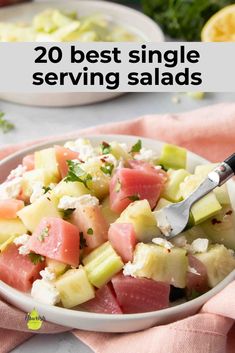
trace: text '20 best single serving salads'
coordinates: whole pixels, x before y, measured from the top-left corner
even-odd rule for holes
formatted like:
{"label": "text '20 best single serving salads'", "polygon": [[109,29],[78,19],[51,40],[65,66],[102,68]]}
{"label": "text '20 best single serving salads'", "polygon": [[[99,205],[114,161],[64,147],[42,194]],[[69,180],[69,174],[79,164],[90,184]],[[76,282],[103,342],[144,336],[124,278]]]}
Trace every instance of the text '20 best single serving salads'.
{"label": "text '20 best single serving salads'", "polygon": [[214,167],[214,164],[198,165],[192,175],[186,169],[187,150],[179,147],[165,144],[159,156],[152,149],[146,149],[139,139],[132,147],[122,143],[101,141],[100,145],[95,147],[86,138],[67,142],[64,146],[56,146],[38,151],[31,155],[27,155],[16,169],[12,170],[6,181],[0,185],[0,279],[9,285],[23,292],[31,292],[32,297],[41,302],[50,305],[59,305],[66,308],[75,308],[99,313],[118,314],[147,312],[166,308],[173,302],[180,298],[190,300],[214,287],[235,268],[235,218],[226,185],[216,189],[192,206],[188,229],[172,240],[167,240],[169,225],[162,222],[159,211],[163,207],[173,202],[178,202],[185,198],[194,190]]}

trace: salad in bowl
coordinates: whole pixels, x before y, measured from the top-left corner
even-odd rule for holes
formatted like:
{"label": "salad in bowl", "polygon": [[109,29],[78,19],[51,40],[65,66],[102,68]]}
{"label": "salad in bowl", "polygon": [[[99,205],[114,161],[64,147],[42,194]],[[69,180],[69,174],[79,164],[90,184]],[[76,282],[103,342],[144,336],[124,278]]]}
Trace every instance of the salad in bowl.
{"label": "salad in bowl", "polygon": [[101,139],[97,145],[84,137],[76,140],[43,148],[25,156],[17,167],[10,172],[5,181],[0,184],[0,280],[19,291],[31,296],[37,303],[88,312],[121,315],[161,311],[171,306],[199,297],[217,285],[235,269],[235,216],[226,184],[210,193],[193,205],[187,227],[183,232],[169,242],[165,235],[159,220],[159,210],[169,204],[179,202],[187,197],[202,181],[215,166],[214,164],[198,164],[195,169],[189,171],[187,163],[188,151],[184,148],[164,143],[158,154],[139,138],[132,144]]}

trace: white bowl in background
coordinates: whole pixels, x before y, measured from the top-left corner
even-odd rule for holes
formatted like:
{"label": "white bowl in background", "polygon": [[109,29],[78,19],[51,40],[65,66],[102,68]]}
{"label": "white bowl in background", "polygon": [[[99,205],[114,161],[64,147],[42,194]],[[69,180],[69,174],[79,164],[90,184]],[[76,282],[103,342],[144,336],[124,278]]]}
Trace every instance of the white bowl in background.
{"label": "white bowl in background", "polygon": [[[42,304],[34,299],[29,295],[21,292],[0,281],[0,295],[7,301],[22,310],[28,313],[34,308],[36,308],[40,316],[45,316],[46,320],[61,325],[85,330],[107,332],[129,332],[141,330],[148,328],[154,325],[160,325],[178,320],[194,314],[201,308],[204,303],[220,291],[233,280],[235,280],[235,269],[221,282],[215,287],[206,293],[195,299],[169,308],[157,311],[137,314],[132,314],[116,315],[91,313]],[[0,183],[4,180],[11,170],[17,166],[25,155],[32,153],[41,148],[46,148],[54,144],[64,143],[65,139],[37,145],[18,152],[5,159],[0,162]],[[97,135],[88,137],[94,145],[98,145],[102,141],[111,141],[124,142],[131,146],[135,143],[138,137],[134,136],[120,135]],[[209,162],[193,153],[188,152],[188,158],[187,169],[192,172],[198,164],[205,164]],[[163,142],[140,137],[144,146],[160,153]],[[228,187],[231,199],[235,201],[235,184],[231,179],[228,183]]]}
{"label": "white bowl in background", "polygon": [[[125,6],[110,2],[103,1],[83,0],[73,1],[67,0],[65,1],[34,2],[6,7],[0,10],[0,22],[28,22],[32,20],[32,17],[42,10],[49,8],[55,8],[68,11],[77,11],[80,16],[85,16],[94,13],[104,14],[112,19],[117,23],[123,25],[143,39],[143,42],[164,42],[164,36],[162,31],[158,25],[151,19],[140,12]],[[89,93],[87,92],[69,93],[14,93],[0,92],[0,99],[16,103],[24,104],[26,105],[59,107],[79,105],[89,104],[115,98],[123,93],[117,92],[95,92]]]}

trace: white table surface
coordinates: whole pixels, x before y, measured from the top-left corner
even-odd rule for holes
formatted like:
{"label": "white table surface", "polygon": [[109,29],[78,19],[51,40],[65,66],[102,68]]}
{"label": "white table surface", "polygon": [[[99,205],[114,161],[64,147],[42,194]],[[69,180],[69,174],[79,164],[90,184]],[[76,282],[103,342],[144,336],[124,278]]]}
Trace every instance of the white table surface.
{"label": "white table surface", "polygon": [[[153,93],[135,93],[127,94],[107,102],[87,106],[66,108],[39,108],[22,106],[0,101],[0,111],[6,112],[6,117],[15,124],[16,129],[8,134],[2,134],[0,131],[0,145],[6,144],[10,144],[26,140],[30,140],[44,136],[62,133],[72,131],[76,129],[92,126],[113,121],[127,120],[144,114],[155,113],[161,113],[187,111],[204,106],[221,102],[230,102],[235,101],[235,93],[215,93],[207,94],[203,100],[195,100],[183,94],[180,95],[181,102],[177,104],[172,102],[172,97],[177,94]],[[53,335],[37,335],[11,352],[18,353],[39,353],[43,352],[48,353],[76,353],[88,353],[92,351],[68,333]]]}

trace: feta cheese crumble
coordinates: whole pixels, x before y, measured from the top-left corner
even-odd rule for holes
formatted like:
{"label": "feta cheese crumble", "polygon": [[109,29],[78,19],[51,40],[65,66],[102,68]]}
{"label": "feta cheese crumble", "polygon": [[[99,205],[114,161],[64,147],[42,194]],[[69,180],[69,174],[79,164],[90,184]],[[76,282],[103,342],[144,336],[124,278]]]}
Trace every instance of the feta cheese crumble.
{"label": "feta cheese crumble", "polygon": [[197,272],[197,270],[195,268],[188,266],[188,272],[192,273],[196,275],[199,275],[200,277],[201,274]]}
{"label": "feta cheese crumble", "polygon": [[96,156],[96,152],[89,140],[82,138],[78,138],[80,139],[75,140],[73,145],[65,145],[65,147],[67,147],[73,151],[78,152],[79,154],[79,159],[81,159],[83,161],[87,161],[89,158],[94,157]]}
{"label": "feta cheese crumble", "polygon": [[201,238],[197,238],[199,239],[195,239],[192,243],[190,247],[190,250],[194,253],[202,253],[207,251],[208,249],[209,244],[209,240],[207,239]]}
{"label": "feta cheese crumble", "polygon": [[21,191],[23,182],[23,178],[22,177],[18,177],[11,180],[9,180],[5,182],[0,185],[0,200],[4,200],[18,197]]}
{"label": "feta cheese crumble", "polygon": [[25,167],[21,164],[19,165],[14,169],[11,171],[7,178],[7,180],[13,180],[11,179],[22,177],[23,175],[26,171],[27,170],[26,167]]}
{"label": "feta cheese crumble", "polygon": [[25,255],[23,256],[30,254],[30,250],[27,245],[28,244],[24,245],[23,245],[18,248],[18,251],[20,255]]}
{"label": "feta cheese crumble", "polygon": [[163,247],[170,250],[171,249],[175,246],[170,242],[165,239],[158,237],[157,238],[153,238],[152,241],[155,244]]}
{"label": "feta cheese crumble", "polygon": [[129,276],[136,277],[135,274],[137,271],[142,269],[143,268],[143,264],[139,263],[139,262],[135,264],[130,262],[130,261],[126,263],[123,268],[123,275],[125,276]]}
{"label": "feta cheese crumble", "polygon": [[141,148],[139,153],[135,154],[134,158],[135,160],[144,161],[148,162],[156,160],[158,157],[153,150],[144,148]]}
{"label": "feta cheese crumble", "polygon": [[167,218],[162,210],[160,210],[153,212],[153,213],[157,221],[157,225],[163,235],[167,236],[165,237],[169,236],[172,229],[170,223],[169,223]]}
{"label": "feta cheese crumble", "polygon": [[30,203],[34,203],[36,201],[42,196],[44,195],[45,191],[43,188],[43,183],[39,181],[34,183],[33,182],[32,189],[32,193],[30,197]]}
{"label": "feta cheese crumble", "polygon": [[58,207],[60,209],[66,210],[69,209],[74,209],[79,206],[79,204],[83,205],[92,206],[98,206],[99,204],[99,200],[95,197],[90,195],[90,194],[86,194],[79,197],[64,196],[60,199]]}
{"label": "feta cheese crumble", "polygon": [[33,283],[32,287],[31,292],[32,297],[42,303],[50,305],[54,305],[60,302],[60,296],[59,292],[56,287],[52,282],[41,279],[42,280],[37,280]]}
{"label": "feta cheese crumble", "polygon": [[15,238],[13,242],[14,242],[15,245],[26,245],[26,244],[28,241],[30,237],[28,234],[21,234],[23,235],[16,237],[18,238]]}
{"label": "feta cheese crumble", "polygon": [[40,274],[43,280],[47,281],[51,281],[55,280],[56,276],[54,272],[51,271],[49,267],[45,267],[45,269],[41,271],[40,270]]}

